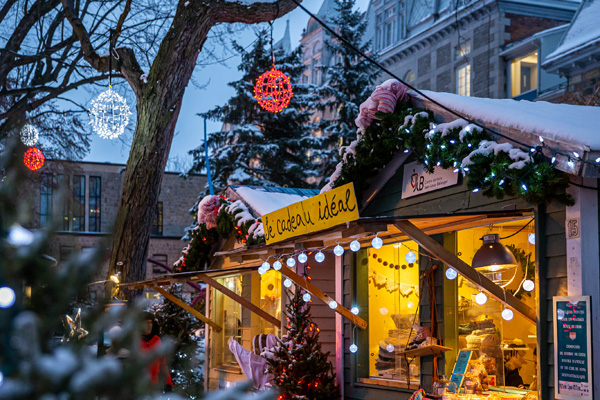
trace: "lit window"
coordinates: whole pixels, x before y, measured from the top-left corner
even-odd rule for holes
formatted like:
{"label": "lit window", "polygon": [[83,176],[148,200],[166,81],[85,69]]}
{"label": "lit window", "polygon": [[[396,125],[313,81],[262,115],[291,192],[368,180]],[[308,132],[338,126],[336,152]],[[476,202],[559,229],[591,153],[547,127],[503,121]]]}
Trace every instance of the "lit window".
{"label": "lit window", "polygon": [[[278,319],[281,319],[281,274],[273,269],[271,269],[264,274],[260,276],[260,308],[264,311]],[[272,334],[279,336],[280,327],[275,326],[269,322],[262,318],[256,318],[259,325],[259,332],[263,334]]]}
{"label": "lit window", "polygon": [[[223,365],[238,366],[237,362],[233,354],[227,347],[227,342],[230,337],[242,345],[242,308],[241,304],[227,296],[223,295],[220,291],[213,290],[213,302],[212,311],[213,319],[218,324],[222,326],[223,330],[219,333],[214,333],[213,348],[212,367]],[[238,295],[242,296],[243,276],[233,276],[228,278],[217,279],[218,282]]]}
{"label": "lit window", "polygon": [[409,83],[414,81],[416,77],[414,72],[411,70],[410,70],[406,72],[404,76],[404,81],[408,83]]}
{"label": "lit window", "polygon": [[85,231],[85,176],[81,175],[73,175],[73,197],[72,202],[73,206],[72,213],[72,231]]}
{"label": "lit window", "polygon": [[533,52],[524,57],[518,58],[511,61],[510,73],[511,75],[511,97],[517,96],[528,91],[536,89],[538,84],[537,80],[538,52]]}
{"label": "lit window", "polygon": [[90,176],[89,199],[89,227],[88,231],[93,232],[101,232],[101,177],[97,176]]}
{"label": "lit window", "polygon": [[456,75],[457,75],[456,83],[457,89],[457,94],[464,96],[470,96],[471,94],[470,90],[471,82],[470,84],[471,72],[471,68],[470,64],[465,64],[457,69]]}

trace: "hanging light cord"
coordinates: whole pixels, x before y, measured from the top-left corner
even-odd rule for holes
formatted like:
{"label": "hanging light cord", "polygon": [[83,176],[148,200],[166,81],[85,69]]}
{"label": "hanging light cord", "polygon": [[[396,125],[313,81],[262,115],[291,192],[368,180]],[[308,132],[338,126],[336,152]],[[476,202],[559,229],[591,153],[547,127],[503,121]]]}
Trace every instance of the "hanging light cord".
{"label": "hanging light cord", "polygon": [[273,46],[273,21],[269,21],[270,31],[270,42],[272,61],[272,65],[274,69],[275,67],[275,58]]}
{"label": "hanging light cord", "polygon": [[[360,50],[346,39],[339,34],[301,4],[300,0],[291,0],[295,3],[305,12],[325,29],[344,44],[350,48],[360,56],[393,78],[397,80],[429,101],[455,116],[464,120],[484,130],[488,130],[496,135],[521,146],[530,148],[533,146],[503,134],[497,130],[485,126],[481,123],[477,122],[440,103],[408,83],[391,72],[380,63],[369,56]],[[542,147],[546,147],[555,155],[561,155],[566,157],[570,162],[573,157],[569,154],[549,147],[542,142]],[[597,162],[593,162],[584,160],[579,157],[575,157],[576,160],[585,164],[596,165],[600,161],[600,157]],[[537,145],[532,148],[537,148]]]}
{"label": "hanging light cord", "polygon": [[113,28],[109,29],[109,88],[112,88],[112,71],[113,43]]}
{"label": "hanging light cord", "polygon": [[531,220],[517,231],[511,235],[504,237],[499,238],[502,240],[512,237],[516,235],[526,228],[528,226],[534,221],[534,218],[531,219]]}

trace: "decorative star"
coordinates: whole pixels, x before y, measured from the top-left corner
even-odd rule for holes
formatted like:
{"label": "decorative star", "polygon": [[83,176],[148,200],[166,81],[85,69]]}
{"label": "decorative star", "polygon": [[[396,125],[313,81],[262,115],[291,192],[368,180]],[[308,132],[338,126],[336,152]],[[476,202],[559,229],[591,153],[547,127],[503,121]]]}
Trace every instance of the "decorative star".
{"label": "decorative star", "polygon": [[63,321],[63,324],[65,328],[65,333],[61,341],[64,342],[71,341],[75,336],[79,340],[85,336],[88,335],[88,331],[81,327],[81,310],[79,307],[76,314],[74,318],[68,315],[66,315]]}

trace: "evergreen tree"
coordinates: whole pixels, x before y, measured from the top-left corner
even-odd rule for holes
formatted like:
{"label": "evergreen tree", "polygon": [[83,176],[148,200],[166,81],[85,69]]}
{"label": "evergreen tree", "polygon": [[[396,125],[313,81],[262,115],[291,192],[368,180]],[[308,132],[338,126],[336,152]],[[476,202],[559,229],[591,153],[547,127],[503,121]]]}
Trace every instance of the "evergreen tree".
{"label": "evergreen tree", "polygon": [[304,291],[297,286],[293,294],[288,294],[289,301],[286,307],[287,324],[288,334],[272,349],[266,350],[263,354],[268,363],[267,372],[274,374],[274,385],[280,390],[279,400],[307,399],[316,400],[334,400],[340,398],[340,393],[335,381],[332,364],[326,360],[330,352],[323,353],[319,341],[319,330],[312,320],[310,313],[310,305],[303,300]]}
{"label": "evergreen tree", "polygon": [[[204,349],[204,340],[195,333],[204,325],[188,312],[166,298],[160,303],[153,304],[151,310],[160,328],[160,337],[170,337],[176,340],[176,345],[173,360],[169,365],[172,379],[177,392],[184,393],[189,399],[199,399],[203,393],[204,378],[203,371]],[[174,284],[165,289],[171,294],[182,299],[182,284]],[[203,302],[194,307],[203,312],[204,306]]]}
{"label": "evergreen tree", "polygon": [[[275,50],[275,67],[289,77],[292,83],[294,94],[287,108],[279,113],[272,113],[261,109],[254,97],[253,89],[257,78],[272,67],[272,58],[267,32],[261,29],[251,50],[247,51],[237,43],[233,43],[234,50],[241,54],[242,61],[238,68],[244,74],[240,80],[228,84],[235,89],[235,94],[226,104],[201,115],[223,123],[223,129],[210,135],[208,143],[212,152],[210,164],[213,181],[216,188],[221,189],[230,184],[274,185],[296,187],[308,187],[307,179],[318,174],[310,161],[308,150],[316,157],[321,144],[321,139],[310,135],[313,128],[309,121],[311,113],[317,103],[318,96],[313,86],[298,83],[305,67],[301,61],[301,47],[286,55],[283,50]],[[190,152],[195,160],[190,172],[199,174],[205,167],[204,144]]]}
{"label": "evergreen tree", "polygon": [[[359,105],[367,99],[373,91],[374,71],[372,65],[348,46],[330,35],[326,45],[335,62],[323,68],[327,83],[321,88],[321,95],[325,100],[321,104],[321,109],[335,116],[331,119],[323,119],[321,126],[329,140],[330,154],[324,160],[322,167],[322,175],[327,177],[331,175],[337,163],[337,153],[339,146],[348,144],[356,138],[357,127],[354,122],[359,113]],[[336,14],[328,21],[338,34],[364,53],[369,53],[371,46],[371,41],[364,42],[363,37],[367,27],[367,22],[360,11],[354,10],[355,0],[335,0]]]}

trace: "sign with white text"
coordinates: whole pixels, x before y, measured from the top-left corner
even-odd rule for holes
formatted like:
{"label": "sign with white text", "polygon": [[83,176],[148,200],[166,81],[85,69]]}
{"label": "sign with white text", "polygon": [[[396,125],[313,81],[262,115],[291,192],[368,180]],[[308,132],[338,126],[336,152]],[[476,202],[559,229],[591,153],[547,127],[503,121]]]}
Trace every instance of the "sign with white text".
{"label": "sign with white text", "polygon": [[404,166],[403,179],[402,199],[408,198],[440,189],[458,184],[458,174],[449,169],[435,168],[434,173],[428,173],[424,167],[416,162],[412,162]]}
{"label": "sign with white text", "polygon": [[358,208],[353,184],[349,183],[283,208],[262,216],[266,243],[271,244],[293,237],[329,228],[347,222],[353,221],[359,218]]}
{"label": "sign with white text", "polygon": [[553,298],[554,323],[554,365],[555,399],[593,399],[591,340],[590,302],[590,296],[559,296]]}

